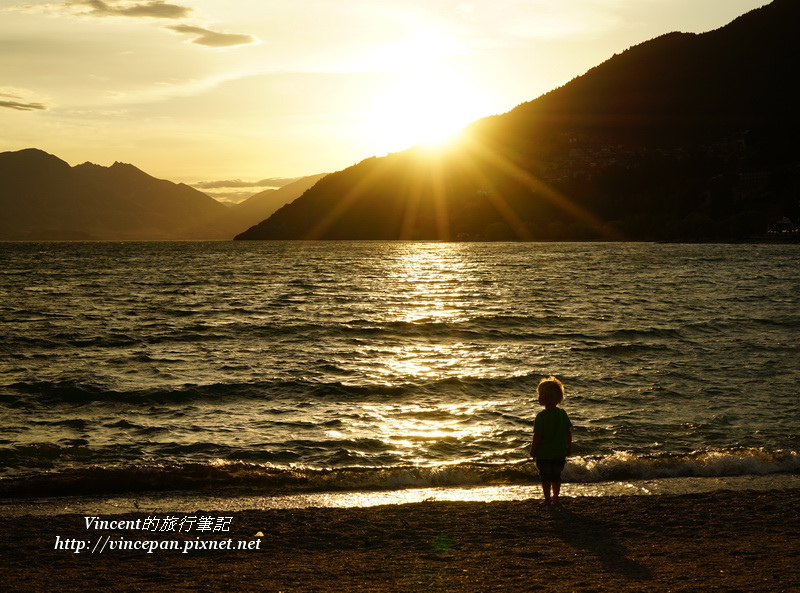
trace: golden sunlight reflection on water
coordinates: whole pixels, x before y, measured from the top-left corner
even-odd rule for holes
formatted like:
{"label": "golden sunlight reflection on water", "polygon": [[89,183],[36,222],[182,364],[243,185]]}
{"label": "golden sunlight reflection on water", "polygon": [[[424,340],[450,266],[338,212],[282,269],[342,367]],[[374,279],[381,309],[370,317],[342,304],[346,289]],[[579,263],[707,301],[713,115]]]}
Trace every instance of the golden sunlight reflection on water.
{"label": "golden sunlight reflection on water", "polygon": [[[384,434],[379,436],[392,443],[415,450],[419,444],[413,441],[440,439],[450,437],[457,439],[462,439],[468,436],[477,437],[491,432],[492,426],[486,423],[475,423],[471,420],[477,412],[492,406],[492,401],[466,404],[445,404],[441,403],[433,405],[409,404],[389,405],[382,411],[387,421],[383,426]],[[374,409],[376,406],[364,406],[368,409]]]}
{"label": "golden sunlight reflection on water", "polygon": [[460,320],[463,315],[462,298],[461,290],[473,281],[469,260],[464,257],[463,245],[456,243],[429,243],[408,243],[397,259],[389,266],[388,273],[389,277],[398,283],[402,300],[398,303],[397,314],[398,320],[410,322],[425,320],[446,321]]}
{"label": "golden sunlight reflection on water", "polygon": [[[391,283],[396,300],[392,313],[397,321],[405,323],[436,323],[459,322],[468,319],[472,310],[467,287],[476,285],[474,256],[463,243],[409,242],[397,247],[396,256],[387,261],[387,282]],[[457,403],[427,402],[419,401],[412,403],[370,404],[361,406],[362,413],[369,417],[366,426],[350,425],[344,433],[369,433],[370,437],[387,444],[408,463],[416,464],[425,461],[414,452],[419,451],[421,442],[431,443],[446,449],[448,443],[492,439],[497,428],[492,422],[477,422],[476,418],[509,402],[476,401]],[[420,341],[411,340],[385,349],[366,373],[376,378],[405,376],[413,381],[422,380],[427,382],[476,376],[489,376],[493,373],[492,353],[483,348],[476,351],[474,345],[459,341],[439,343],[424,336]],[[448,459],[479,461],[485,455],[479,454],[471,458],[444,454],[438,464],[449,464]]]}
{"label": "golden sunlight reflection on water", "polygon": [[418,455],[421,443],[444,447],[443,458],[435,465],[449,465],[469,461],[481,461],[493,452],[486,452],[469,457],[463,454],[455,458],[447,453],[446,448],[467,440],[494,440],[497,426],[490,422],[476,422],[475,418],[485,412],[502,406],[508,402],[496,401],[475,401],[458,403],[404,403],[362,404],[358,406],[359,418],[353,420],[346,425],[326,432],[328,438],[366,438],[375,439],[390,448],[389,452],[402,458],[405,463],[422,466],[430,466],[432,462]]}
{"label": "golden sunlight reflection on water", "polygon": [[[469,295],[464,292],[476,283],[473,275],[474,257],[467,253],[463,244],[427,242],[423,243],[409,242],[398,248],[396,256],[387,262],[387,283],[391,284],[395,297],[389,316],[399,323],[453,323],[465,321],[470,317]],[[468,344],[460,342],[435,343],[427,338],[419,341],[410,341],[387,348],[377,358],[376,364],[368,374],[389,377],[405,376],[417,379],[435,380],[474,374],[484,374],[488,369],[477,363],[475,353],[471,352]]]}

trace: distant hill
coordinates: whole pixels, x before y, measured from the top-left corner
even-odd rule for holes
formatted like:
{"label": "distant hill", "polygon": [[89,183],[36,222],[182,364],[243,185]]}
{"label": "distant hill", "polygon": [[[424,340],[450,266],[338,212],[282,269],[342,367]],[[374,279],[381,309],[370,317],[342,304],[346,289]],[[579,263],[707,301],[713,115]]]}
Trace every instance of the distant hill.
{"label": "distant hill", "polygon": [[252,226],[265,219],[281,207],[297,198],[327,174],[318,174],[305,177],[277,189],[262,191],[231,207],[231,209],[239,219],[243,221],[242,228]]}
{"label": "distant hill", "polygon": [[625,239],[646,240],[730,240],[762,234],[779,221],[788,230],[800,219],[800,93],[795,78],[800,69],[800,1],[777,0],[742,16],[720,29],[702,34],[671,33],[630,48],[561,87],[502,115],[484,118],[465,129],[461,144],[437,156],[419,148],[365,161],[322,179],[302,196],[236,239],[386,239],[563,240]]}
{"label": "distant hill", "polygon": [[73,167],[56,157],[37,149],[28,149],[15,152],[0,153],[0,238],[6,240],[101,239],[176,239],[195,238],[193,232],[196,227],[202,227],[229,215],[227,208],[210,197],[185,185],[153,178],[131,165],[120,163],[105,167],[87,163]]}
{"label": "distant hill", "polygon": [[86,163],[72,167],[57,157],[37,149],[26,149],[21,151],[0,153],[0,240],[213,240],[230,239],[236,234],[269,216],[281,205],[299,196],[321,176],[305,178],[276,191],[271,199],[260,198],[256,195],[234,208],[229,208],[203,193],[188,186],[154,178],[132,165],[118,162],[109,167]]}

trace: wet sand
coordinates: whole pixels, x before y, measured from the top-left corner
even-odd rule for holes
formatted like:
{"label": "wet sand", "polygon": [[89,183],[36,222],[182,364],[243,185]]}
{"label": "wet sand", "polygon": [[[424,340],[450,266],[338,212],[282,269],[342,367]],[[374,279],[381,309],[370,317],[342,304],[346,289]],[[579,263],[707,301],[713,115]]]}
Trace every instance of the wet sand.
{"label": "wet sand", "polygon": [[[231,517],[228,531],[186,531],[161,532],[128,528],[87,529],[83,515],[0,517],[1,550],[0,591],[125,591],[412,592],[480,592],[491,591],[618,592],[649,591],[800,592],[800,489],[766,492],[716,492],[699,494],[566,499],[560,507],[543,507],[537,500],[489,502],[431,502],[363,508],[290,509],[229,512],[208,510],[190,514],[197,517]],[[111,549],[113,542],[173,544],[180,548],[148,551]],[[100,517],[104,520],[145,520],[146,512]],[[87,548],[77,555],[72,549],[55,549],[57,538],[61,547],[86,541]],[[240,542],[252,549],[226,550]]]}

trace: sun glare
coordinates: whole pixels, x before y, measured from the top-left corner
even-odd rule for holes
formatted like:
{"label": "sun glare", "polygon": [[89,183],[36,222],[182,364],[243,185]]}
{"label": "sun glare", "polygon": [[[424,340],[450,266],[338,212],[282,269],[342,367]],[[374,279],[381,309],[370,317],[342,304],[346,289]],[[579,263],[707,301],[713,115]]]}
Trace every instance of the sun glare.
{"label": "sun glare", "polygon": [[368,113],[365,123],[365,133],[378,148],[377,154],[397,151],[421,144],[440,144],[451,138],[466,125],[489,114],[484,95],[476,88],[460,77],[447,72],[426,71],[405,75],[376,98],[373,109]]}
{"label": "sun glare", "polygon": [[469,123],[491,114],[489,96],[473,78],[462,57],[469,55],[469,48],[455,35],[428,22],[415,23],[415,33],[404,40],[375,47],[359,64],[361,69],[392,74],[392,79],[373,96],[363,118],[363,135],[377,156],[387,153],[400,151],[418,145],[438,145],[448,140]]}

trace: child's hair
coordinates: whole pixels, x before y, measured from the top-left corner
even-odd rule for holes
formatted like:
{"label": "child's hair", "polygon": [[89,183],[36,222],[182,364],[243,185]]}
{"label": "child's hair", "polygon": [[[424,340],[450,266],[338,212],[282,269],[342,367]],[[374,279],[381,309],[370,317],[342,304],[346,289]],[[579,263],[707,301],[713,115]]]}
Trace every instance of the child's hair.
{"label": "child's hair", "polygon": [[545,404],[554,405],[560,404],[564,398],[564,387],[561,381],[553,376],[551,376],[541,380],[537,387],[537,392]]}

